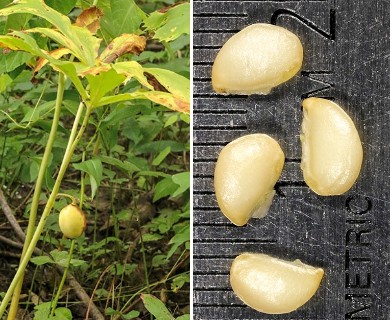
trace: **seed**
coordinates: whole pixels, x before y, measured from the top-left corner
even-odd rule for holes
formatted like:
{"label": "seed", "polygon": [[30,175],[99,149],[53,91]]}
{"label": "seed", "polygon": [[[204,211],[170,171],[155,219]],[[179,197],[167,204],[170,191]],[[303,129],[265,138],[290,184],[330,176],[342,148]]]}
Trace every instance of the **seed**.
{"label": "seed", "polygon": [[69,204],[60,211],[59,218],[59,225],[61,230],[65,237],[72,239],[79,237],[84,232],[86,225],[86,220],[84,212],[80,208],[73,204]]}
{"label": "seed", "polygon": [[218,158],[216,165],[214,179],[214,184],[217,201],[222,212],[233,224],[240,226],[246,224],[250,217],[261,218],[266,215],[271,204],[275,192],[273,188],[281,173],[284,163],[284,154],[279,145],[274,139],[267,135],[263,134],[251,134],[239,138],[231,142],[223,148]]}
{"label": "seed", "polygon": [[281,314],[291,312],[302,306],[314,295],[318,288],[324,273],[323,269],[313,267],[303,263],[299,260],[291,261],[286,261],[264,254],[245,253],[235,258],[230,270],[230,280],[232,288],[235,293],[245,304],[258,311],[269,314]]}
{"label": "seed", "polygon": [[212,68],[212,84],[213,88],[217,93],[228,94],[268,94],[273,87],[285,82],[291,78],[298,72],[302,65],[303,57],[303,50],[302,45],[298,37],[291,32],[281,27],[269,24],[260,23],[248,26],[230,38],[223,46],[217,55]]}
{"label": "seed", "polygon": [[301,167],[303,171],[304,179],[308,186],[315,192],[320,195],[326,196],[343,194],[349,190],[357,179],[360,172],[363,158],[363,151],[361,142],[356,128],[350,117],[335,103],[326,99],[318,98],[308,98],[303,101],[303,106],[304,116],[302,124],[301,142],[302,144],[302,158]]}

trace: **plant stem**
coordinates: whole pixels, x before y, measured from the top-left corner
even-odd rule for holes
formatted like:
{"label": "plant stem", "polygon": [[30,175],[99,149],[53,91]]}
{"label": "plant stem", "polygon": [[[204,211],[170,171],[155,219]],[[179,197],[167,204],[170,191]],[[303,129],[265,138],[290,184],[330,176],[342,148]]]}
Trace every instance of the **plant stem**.
{"label": "plant stem", "polygon": [[69,253],[66,267],[65,267],[61,281],[59,286],[57,290],[57,293],[53,302],[51,309],[50,317],[54,316],[54,314],[60,295],[65,282],[70,265],[74,248],[75,243],[75,239],[72,239]]}
{"label": "plant stem", "polygon": [[[60,73],[59,74],[57,95],[56,99],[54,116],[53,117],[51,130],[49,136],[40,167],[36,183],[29,216],[29,221],[26,233],[26,236],[22,253],[21,260],[24,258],[29,244],[33,236],[36,222],[38,206],[43,183],[52,150],[53,144],[56,136],[58,124],[59,122],[64,92],[65,78],[64,74]],[[23,273],[14,291],[12,300],[8,315],[8,319],[11,320],[15,319],[18,308],[20,295],[23,283],[24,274]]]}
{"label": "plant stem", "polygon": [[[80,202],[79,206],[81,210],[82,209],[84,201],[85,185],[84,176],[85,176],[83,172],[81,172],[81,183],[80,198]],[[84,151],[83,150],[82,159],[82,164],[85,160],[85,156],[86,152]]]}
{"label": "plant stem", "polygon": [[74,151],[86,128],[92,109],[92,107],[88,107],[82,124],[77,134],[78,123],[81,117],[83,110],[83,103],[80,103],[79,107],[68,143],[60,169],[54,186],[41,217],[24,257],[20,263],[16,273],[0,305],[0,319],[4,313],[18,282],[21,277],[22,276],[45,225],[47,219],[51,211],[60,188],[61,183],[72,157]]}
{"label": "plant stem", "polygon": [[148,273],[147,263],[146,258],[145,249],[143,241],[143,236],[141,231],[141,227],[139,225],[140,235],[141,250],[142,254],[144,267],[144,271],[146,286],[147,293],[150,293],[150,285]]}

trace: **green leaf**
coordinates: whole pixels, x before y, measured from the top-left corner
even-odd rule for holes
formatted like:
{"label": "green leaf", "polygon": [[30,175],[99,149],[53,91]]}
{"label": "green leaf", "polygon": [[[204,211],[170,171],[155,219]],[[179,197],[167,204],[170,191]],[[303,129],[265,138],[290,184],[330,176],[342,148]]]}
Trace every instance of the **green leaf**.
{"label": "green leaf", "polygon": [[191,120],[189,115],[187,114],[182,114],[184,113],[180,114],[180,119],[188,124],[190,124],[190,120]]}
{"label": "green leaf", "polygon": [[128,161],[122,161],[116,158],[107,156],[100,156],[99,159],[103,162],[114,166],[125,171],[126,173],[131,174],[134,172],[140,171],[141,169],[136,165]]}
{"label": "green leaf", "polygon": [[24,64],[29,60],[31,59],[31,55],[29,53],[25,52],[11,52],[7,54],[1,54],[0,57],[0,74],[7,73],[8,73],[14,70],[20,66]]}
{"label": "green leaf", "polygon": [[145,242],[151,242],[155,241],[160,240],[164,237],[163,236],[156,234],[146,233],[146,234],[142,236],[142,241]]}
{"label": "green leaf", "polygon": [[111,69],[101,73],[97,75],[86,75],[90,86],[90,97],[91,105],[93,106],[97,104],[103,96],[118,86],[127,78],[123,75],[118,74],[115,70]]}
{"label": "green leaf", "polygon": [[55,100],[53,100],[40,104],[42,105],[37,106],[33,108],[29,108],[27,112],[25,113],[24,118],[20,121],[21,123],[38,121],[43,115],[47,113],[54,108],[55,104]]}
{"label": "green leaf", "polygon": [[190,314],[187,314],[180,316],[175,319],[177,320],[190,320],[191,318],[190,319]]}
{"label": "green leaf", "polygon": [[188,273],[184,273],[177,276],[173,279],[171,284],[171,288],[174,293],[177,293],[186,283],[190,283],[190,277]]}
{"label": "green leaf", "polygon": [[120,315],[122,314],[120,312],[116,310],[111,307],[109,307],[105,310],[105,313],[107,316]]}
{"label": "green leaf", "polygon": [[77,2],[77,0],[65,0],[67,1],[61,0],[45,0],[45,3],[52,8],[57,11],[65,15],[69,14],[72,9],[73,9]]}
{"label": "green leaf", "polygon": [[174,320],[174,318],[169,311],[162,301],[155,297],[155,296],[148,294],[142,294],[141,297],[142,300],[146,309],[157,319],[155,320]]}
{"label": "green leaf", "polygon": [[35,181],[37,177],[38,177],[40,164],[34,159],[31,160],[29,170],[30,178],[29,182]]}
{"label": "green leaf", "polygon": [[147,88],[153,90],[153,88],[149,83],[147,79],[144,74],[144,69],[140,63],[133,61],[126,61],[124,62],[118,62],[112,65],[113,69],[114,69],[118,72],[117,73],[125,75],[127,81],[131,80],[133,78],[135,79],[141,84]]}
{"label": "green leaf", "polygon": [[4,92],[7,88],[12,82],[12,78],[7,74],[4,74],[0,75],[0,93]]}
{"label": "green leaf", "polygon": [[164,197],[169,196],[170,196],[175,193],[175,192],[178,188],[178,185],[172,181],[172,177],[167,177],[156,184],[155,187],[153,198],[153,202],[155,202]]}
{"label": "green leaf", "polygon": [[88,100],[88,96],[86,91],[79,77],[78,76],[76,68],[74,63],[56,60],[50,58],[49,60],[51,64],[55,66],[57,69],[62,71],[72,82],[76,88],[82,98],[85,102]]}
{"label": "green leaf", "polygon": [[168,232],[173,229],[172,228],[180,219],[180,211],[178,210],[174,210],[166,208],[162,209],[161,210],[160,215],[152,220],[148,225],[149,225],[151,230],[158,230],[160,234],[163,234]]}
{"label": "green leaf", "polygon": [[49,252],[53,259],[56,264],[63,267],[67,267],[68,256],[68,252],[64,251],[51,250],[53,251]]}
{"label": "green leaf", "polygon": [[55,316],[53,320],[71,320],[73,319],[71,310],[67,308],[63,307],[60,307],[55,309]]}
{"label": "green leaf", "polygon": [[34,257],[30,259],[31,262],[38,266],[46,264],[50,264],[55,262],[48,256],[37,256],[39,257]]}
{"label": "green leaf", "polygon": [[70,264],[71,266],[78,267],[85,265],[87,265],[87,262],[85,260],[77,259],[71,259]]}
{"label": "green leaf", "polygon": [[190,225],[185,225],[174,237],[173,236],[169,242],[169,244],[172,244],[172,246],[168,252],[167,255],[167,259],[169,259],[183,243],[184,245],[185,243],[190,241]]}
{"label": "green leaf", "polygon": [[90,179],[92,195],[91,196],[93,199],[95,195],[98,187],[100,184],[103,177],[103,168],[101,160],[97,158],[93,159],[91,159],[80,163],[75,163],[74,166],[77,169],[85,172],[89,175]]}
{"label": "green leaf", "polygon": [[160,165],[162,161],[166,158],[171,151],[171,147],[169,146],[167,147],[159,153],[157,157],[153,160],[152,165],[156,166]]}
{"label": "green leaf", "polygon": [[153,171],[141,171],[137,173],[137,176],[145,176],[160,177],[169,178],[171,177],[167,174],[163,172]]}
{"label": "green leaf", "polygon": [[185,151],[185,146],[181,143],[176,141],[168,140],[162,140],[158,141],[154,141],[147,143],[146,143],[139,147],[137,151],[143,153],[155,153],[160,152],[169,146],[171,148],[171,152],[181,152]]}
{"label": "green leaf", "polygon": [[164,129],[166,127],[168,127],[177,122],[179,117],[178,118],[178,114],[174,114],[170,116],[166,121],[164,125]]}
{"label": "green leaf", "polygon": [[50,300],[49,302],[45,302],[35,306],[34,309],[35,310],[36,310],[34,314],[34,320],[38,320],[49,319],[49,318],[51,307],[52,302]]}
{"label": "green leaf", "polygon": [[179,187],[172,195],[172,197],[175,197],[183,193],[190,188],[190,172],[184,172],[182,173],[176,174],[172,176],[172,181],[177,184],[179,185]]}
{"label": "green leaf", "polygon": [[31,19],[32,15],[30,14],[15,14],[7,17],[5,28],[4,29],[6,33],[10,30],[22,30],[27,28],[28,22]]}
{"label": "green leaf", "polygon": [[139,317],[140,313],[140,312],[136,310],[133,310],[128,313],[120,316],[124,319],[127,320],[133,319]]}
{"label": "green leaf", "polygon": [[102,8],[104,15],[101,20],[100,25],[101,30],[104,38],[108,41],[121,35],[125,33],[135,33],[140,28],[140,24],[146,16],[144,12],[137,6],[134,0],[111,0],[109,6]]}
{"label": "green leaf", "polygon": [[190,34],[190,3],[183,3],[170,8],[168,11],[159,10],[152,13],[144,22],[144,23],[148,31],[155,31],[154,38],[163,41],[171,41],[176,39],[183,34]]}

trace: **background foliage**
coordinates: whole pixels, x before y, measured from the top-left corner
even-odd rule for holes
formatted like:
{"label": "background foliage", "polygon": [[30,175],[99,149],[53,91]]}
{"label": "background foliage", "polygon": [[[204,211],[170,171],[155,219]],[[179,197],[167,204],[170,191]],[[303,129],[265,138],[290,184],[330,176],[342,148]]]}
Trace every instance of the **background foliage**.
{"label": "background foliage", "polygon": [[[71,272],[106,317],[129,319],[146,317],[150,312],[158,319],[171,319],[189,313],[189,115],[173,110],[142,98],[107,100],[92,112],[86,131],[75,152],[60,191],[79,198],[87,215],[88,223],[85,235],[79,238],[71,262]],[[52,122],[58,82],[58,73],[48,64],[37,70],[37,60],[31,52],[11,50],[4,45],[0,57],[0,182],[8,202],[22,227],[26,227],[32,194]],[[96,37],[101,40],[100,55],[112,41],[125,33],[146,36],[146,47],[139,55],[128,53],[116,56],[115,62],[135,61],[152,74],[141,87],[149,85],[160,92],[167,91],[179,98],[188,85],[180,77],[189,79],[189,3],[184,3],[169,7],[173,2],[152,0],[136,3],[131,0],[103,0],[96,3],[102,14]],[[61,197],[55,204],[55,211],[49,216],[39,247],[46,253],[32,258],[26,274],[22,304],[25,318],[47,319],[51,301],[61,278],[53,265],[64,266],[71,241],[61,238],[57,221],[59,211],[68,201]],[[58,130],[40,198],[40,207],[45,204],[64,154],[68,137],[80,99],[81,92],[68,77],[64,94],[63,107]],[[94,86],[96,102],[106,96],[116,97],[141,90],[139,81],[130,80],[123,84],[116,70],[114,76],[108,72],[99,77],[83,77],[82,86]],[[34,28],[51,28],[50,22],[29,13],[20,13],[0,17],[0,34]],[[68,319],[84,317],[87,309],[76,297],[73,289],[70,285],[63,290],[55,319]],[[0,257],[0,291],[6,290],[18,261],[18,250],[0,242],[4,254]],[[46,0],[46,4],[69,17],[74,24],[84,10],[93,6],[91,1],[66,1]],[[59,48],[58,43],[49,36],[28,33],[40,47],[49,52]],[[2,235],[18,241],[1,215]],[[155,315],[155,304],[165,306],[165,316]],[[63,62],[71,58],[68,51],[56,58]],[[0,8],[5,8],[11,1],[0,1]]]}

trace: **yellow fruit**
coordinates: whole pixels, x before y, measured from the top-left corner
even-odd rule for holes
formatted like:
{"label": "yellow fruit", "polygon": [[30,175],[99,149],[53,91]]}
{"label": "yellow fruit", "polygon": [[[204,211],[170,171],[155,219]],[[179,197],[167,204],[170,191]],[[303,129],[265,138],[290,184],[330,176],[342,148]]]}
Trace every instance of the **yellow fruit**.
{"label": "yellow fruit", "polygon": [[86,218],[84,212],[80,208],[73,204],[69,204],[60,211],[59,218],[59,225],[61,230],[65,237],[72,239],[79,237],[84,232],[86,225]]}

